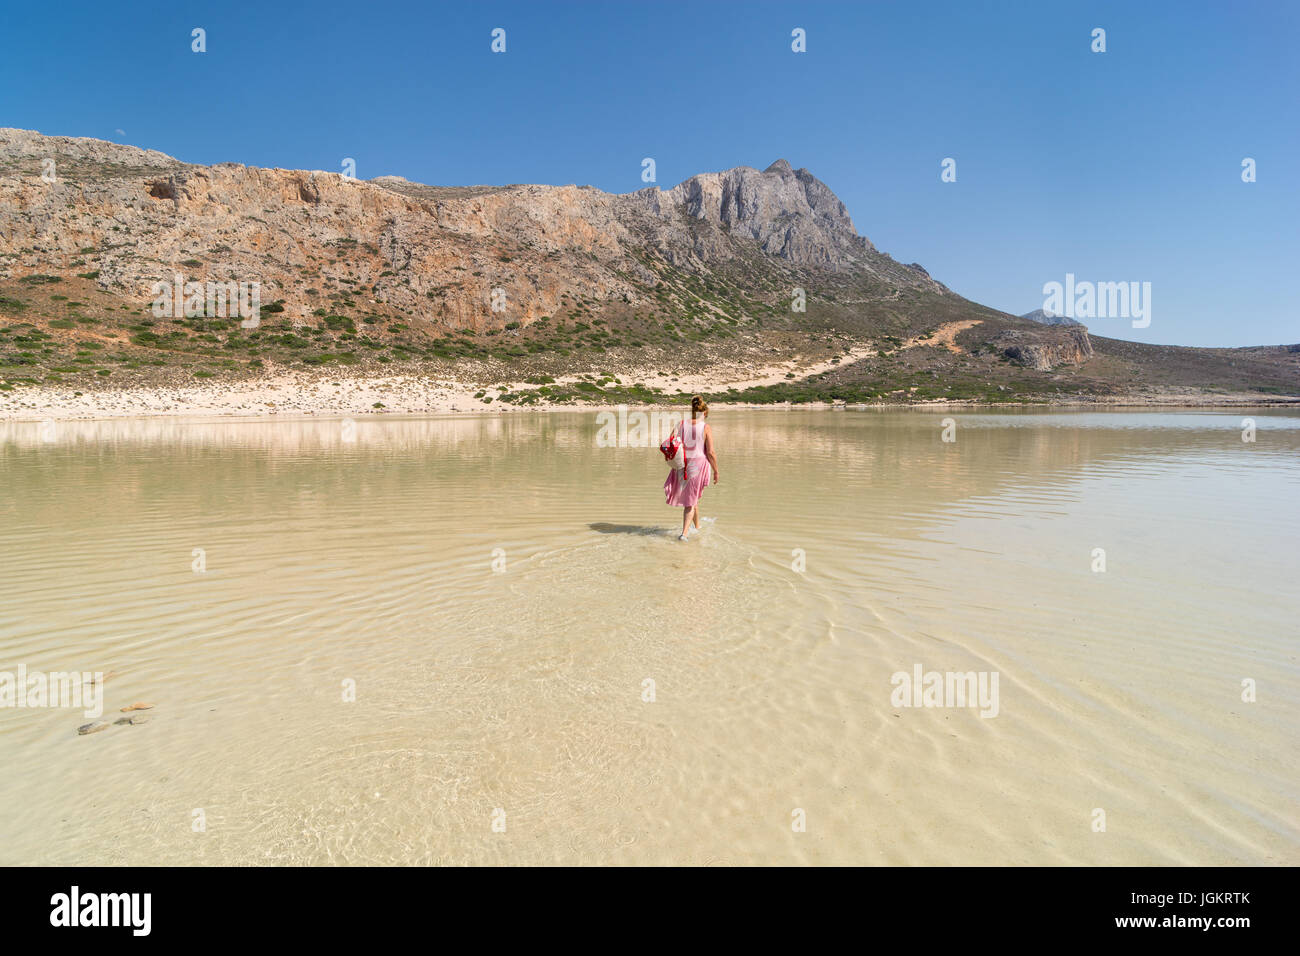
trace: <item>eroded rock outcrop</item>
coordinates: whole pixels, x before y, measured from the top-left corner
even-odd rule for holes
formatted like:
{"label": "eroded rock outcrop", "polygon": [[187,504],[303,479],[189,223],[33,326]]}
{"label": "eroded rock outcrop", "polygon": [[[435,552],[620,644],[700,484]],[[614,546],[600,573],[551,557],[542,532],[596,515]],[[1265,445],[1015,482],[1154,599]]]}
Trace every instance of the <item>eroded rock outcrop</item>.
{"label": "eroded rock outcrop", "polygon": [[1009,330],[1001,333],[993,339],[993,344],[1008,358],[1018,364],[1041,371],[1049,371],[1058,366],[1080,364],[1092,356],[1093,350],[1086,329],[1080,326],[1060,326],[1033,330]]}

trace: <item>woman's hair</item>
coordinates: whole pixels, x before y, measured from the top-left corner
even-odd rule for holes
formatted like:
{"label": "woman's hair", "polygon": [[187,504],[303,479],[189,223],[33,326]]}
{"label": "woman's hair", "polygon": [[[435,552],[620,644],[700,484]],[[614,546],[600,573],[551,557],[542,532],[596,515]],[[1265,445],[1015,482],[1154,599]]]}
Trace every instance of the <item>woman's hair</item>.
{"label": "woman's hair", "polygon": [[692,419],[696,418],[698,413],[708,414],[708,406],[703,397],[699,395],[694,395],[691,400],[691,405]]}

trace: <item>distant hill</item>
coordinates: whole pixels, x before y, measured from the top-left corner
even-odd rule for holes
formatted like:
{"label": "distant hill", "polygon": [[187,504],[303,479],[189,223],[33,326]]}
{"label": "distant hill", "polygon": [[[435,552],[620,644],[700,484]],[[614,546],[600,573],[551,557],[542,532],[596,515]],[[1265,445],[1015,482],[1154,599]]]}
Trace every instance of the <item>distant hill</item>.
{"label": "distant hill", "polygon": [[1055,326],[1070,326],[1083,327],[1084,324],[1065,316],[1052,314],[1040,309],[1038,309],[1020,316],[1024,319],[1046,325]]}

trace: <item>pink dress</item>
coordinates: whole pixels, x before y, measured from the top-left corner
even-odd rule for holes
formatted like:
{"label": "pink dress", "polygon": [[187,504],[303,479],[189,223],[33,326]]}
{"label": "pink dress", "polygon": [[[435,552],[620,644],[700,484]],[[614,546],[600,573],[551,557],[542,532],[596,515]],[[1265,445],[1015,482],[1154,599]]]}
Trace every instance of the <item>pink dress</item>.
{"label": "pink dress", "polygon": [[693,422],[683,421],[678,427],[678,432],[682,437],[687,466],[685,481],[682,477],[683,469],[673,468],[663,485],[668,506],[689,507],[696,505],[705,487],[711,483],[712,471],[704,453],[706,425],[704,421]]}

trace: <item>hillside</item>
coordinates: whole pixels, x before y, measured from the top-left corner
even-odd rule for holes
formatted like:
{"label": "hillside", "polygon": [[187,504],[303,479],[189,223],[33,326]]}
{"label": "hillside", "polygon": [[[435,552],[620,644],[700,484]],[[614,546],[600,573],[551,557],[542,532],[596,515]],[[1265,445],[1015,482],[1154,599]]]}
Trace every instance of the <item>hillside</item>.
{"label": "hillside", "polygon": [[[586,186],[426,186],[390,176],[362,182],[333,173],[183,163],[160,153],[99,141],[0,129],[0,391],[38,396],[204,383],[247,383],[290,373],[300,379],[405,375],[421,381],[463,383],[509,403],[661,400],[687,384],[740,401],[1061,401],[1157,392],[1214,399],[1217,390],[1275,398],[1300,395],[1300,355],[1286,347],[1224,350],[1176,349],[1099,340],[1082,327],[1045,325],[980,306],[954,294],[918,265],[898,263],[858,233],[842,202],[812,174],[781,159],[762,171],[746,167],[697,175],[670,189],[611,194]],[[171,283],[200,285],[199,315],[154,314],[158,283]],[[261,305],[253,328],[203,287],[256,283]]]}

